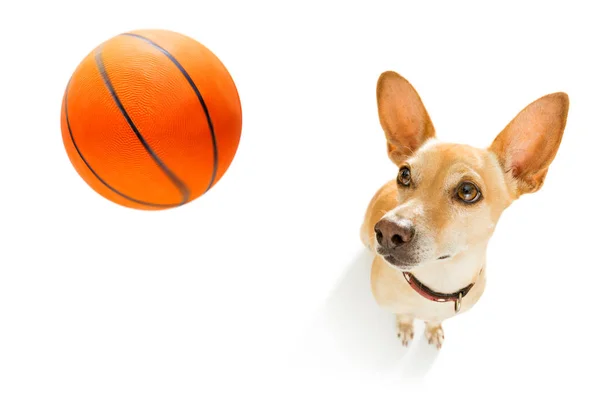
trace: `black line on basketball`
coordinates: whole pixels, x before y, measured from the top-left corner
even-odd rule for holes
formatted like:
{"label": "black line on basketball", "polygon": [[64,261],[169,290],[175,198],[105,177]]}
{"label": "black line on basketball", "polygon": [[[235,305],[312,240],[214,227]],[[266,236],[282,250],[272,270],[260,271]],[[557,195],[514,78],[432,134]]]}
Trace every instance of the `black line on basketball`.
{"label": "black line on basketball", "polygon": [[98,174],[91,166],[81,152],[74,138],[74,135],[70,123],[68,112],[68,93],[71,81],[69,80],[65,93],[64,106],[64,110],[67,127],[69,132],[70,138],[76,151],[81,159],[88,168],[93,175],[104,185],[113,192],[119,195],[128,200],[142,205],[159,208],[170,208],[179,206],[181,204],[157,204],[144,201],[133,198],[121,192],[115,188],[110,185],[98,175]]}
{"label": "black line on basketball", "polygon": [[147,152],[159,167],[179,190],[181,194],[182,198],[180,205],[184,204],[189,200],[190,192],[186,185],[172,172],[158,156],[149,145],[136,126],[121,102],[111,82],[104,65],[102,58],[102,47],[98,47],[95,52],[95,59],[97,67],[108,90],[121,113],[140,142]]}
{"label": "black line on basketball", "polygon": [[214,158],[213,161],[213,172],[209,184],[204,193],[205,193],[211,188],[215,181],[218,167],[218,148],[213,124],[206,104],[203,97],[191,77],[182,65],[176,60],[174,56],[161,46],[149,39],[143,36],[133,33],[124,33],[121,35],[133,37],[140,39],[151,45],[160,51],[172,62],[173,62],[183,75],[194,91],[204,111],[210,131],[212,141]]}

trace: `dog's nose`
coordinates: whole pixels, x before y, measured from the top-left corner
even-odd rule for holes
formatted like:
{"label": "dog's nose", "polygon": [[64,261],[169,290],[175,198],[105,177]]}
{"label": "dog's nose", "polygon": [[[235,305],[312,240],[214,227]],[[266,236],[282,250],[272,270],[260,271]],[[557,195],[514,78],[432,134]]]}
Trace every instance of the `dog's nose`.
{"label": "dog's nose", "polygon": [[383,247],[390,249],[395,248],[409,242],[413,239],[415,232],[413,223],[407,219],[401,219],[396,222],[384,218],[377,222],[374,228],[377,242]]}

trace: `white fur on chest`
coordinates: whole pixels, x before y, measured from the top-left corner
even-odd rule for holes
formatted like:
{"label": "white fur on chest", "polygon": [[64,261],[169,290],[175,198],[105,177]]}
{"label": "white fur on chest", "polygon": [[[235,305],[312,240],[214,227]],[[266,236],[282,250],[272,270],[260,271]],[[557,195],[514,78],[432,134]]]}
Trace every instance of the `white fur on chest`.
{"label": "white fur on chest", "polygon": [[[406,280],[401,271],[388,265],[381,257],[375,256],[373,267],[376,273],[372,274],[371,284],[374,296],[379,305],[393,314],[411,316],[417,319],[428,321],[442,321],[457,315],[454,302],[437,302],[424,297],[413,289]],[[473,282],[475,284],[461,303],[460,313],[466,312],[479,300],[485,286],[485,271],[480,268],[481,274],[477,274],[470,280],[464,279],[465,275],[458,278],[438,270],[438,276],[430,275],[436,278],[431,281],[443,282],[443,287],[449,290],[441,290],[428,281],[422,274],[415,273],[419,280],[434,290],[446,293],[453,293]]]}

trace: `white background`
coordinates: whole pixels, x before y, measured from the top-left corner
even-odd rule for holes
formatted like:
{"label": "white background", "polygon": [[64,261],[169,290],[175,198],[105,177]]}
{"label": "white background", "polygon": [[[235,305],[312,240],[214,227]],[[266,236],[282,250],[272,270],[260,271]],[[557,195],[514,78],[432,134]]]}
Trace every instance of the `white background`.
{"label": "white background", "polygon": [[[126,1],[79,2],[57,1],[6,3],[0,16],[1,86],[0,309],[0,399],[178,399],[236,399],[256,396],[267,399],[389,399],[409,396],[489,399],[513,394],[598,396],[600,249],[598,245],[598,196],[599,28],[595,6],[580,6],[575,2],[498,2],[492,7],[481,2],[323,1]],[[487,292],[475,309],[444,324],[447,340],[439,353],[424,342],[421,324],[411,348],[405,351],[395,337],[392,317],[375,306],[368,289],[369,257],[363,253],[358,233],[365,207],[376,189],[396,172],[385,153],[385,144],[376,113],[375,84],[380,72],[395,69],[413,83],[425,102],[441,139],[486,147],[510,119],[530,102],[549,92],[566,91],[571,97],[570,116],[561,149],[540,192],[517,201],[504,213],[489,247]],[[207,195],[177,210],[142,213],[114,205],[89,190],[70,165],[62,144],[59,119],[63,90],[76,65],[94,46],[118,33],[141,28],[169,28],[196,38],[220,56],[238,85],[244,113],[244,128],[238,154],[226,175]]]}

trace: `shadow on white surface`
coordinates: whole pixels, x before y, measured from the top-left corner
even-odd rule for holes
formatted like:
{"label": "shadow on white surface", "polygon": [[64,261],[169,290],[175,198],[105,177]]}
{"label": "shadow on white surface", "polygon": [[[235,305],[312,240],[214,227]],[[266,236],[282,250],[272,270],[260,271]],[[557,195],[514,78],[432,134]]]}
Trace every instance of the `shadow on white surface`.
{"label": "shadow on white surface", "polygon": [[394,316],[377,305],[370,290],[370,270],[373,256],[365,250],[355,256],[336,285],[305,336],[300,348],[302,357],[310,357],[308,364],[319,368],[339,371],[345,369],[363,373],[373,373],[380,376],[390,374],[394,376],[418,381],[425,376],[433,365],[439,351],[429,344],[423,334],[423,324],[418,321],[415,325],[415,338],[408,348],[404,347],[396,335]]}

